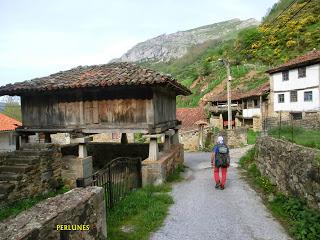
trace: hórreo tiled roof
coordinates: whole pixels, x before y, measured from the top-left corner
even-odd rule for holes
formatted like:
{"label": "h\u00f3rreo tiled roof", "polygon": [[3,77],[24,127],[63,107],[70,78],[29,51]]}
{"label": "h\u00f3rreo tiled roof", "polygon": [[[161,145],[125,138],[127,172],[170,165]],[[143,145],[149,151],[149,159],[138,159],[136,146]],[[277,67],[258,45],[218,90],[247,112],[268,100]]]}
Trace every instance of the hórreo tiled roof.
{"label": "h\u00f3rreo tiled roof", "polygon": [[82,66],[65,71],[63,71],[47,76],[48,77],[37,78],[30,80],[0,87],[0,95],[21,95],[25,93],[36,92],[43,92],[54,91],[64,89],[89,88],[93,88],[97,87],[102,88],[106,88],[111,86],[158,85],[165,85],[174,89],[177,94],[186,95],[191,94],[190,90],[176,81],[176,80],[169,75],[165,74],[162,74],[150,69],[144,68],[138,65],[130,63],[111,63],[109,64],[86,66]]}

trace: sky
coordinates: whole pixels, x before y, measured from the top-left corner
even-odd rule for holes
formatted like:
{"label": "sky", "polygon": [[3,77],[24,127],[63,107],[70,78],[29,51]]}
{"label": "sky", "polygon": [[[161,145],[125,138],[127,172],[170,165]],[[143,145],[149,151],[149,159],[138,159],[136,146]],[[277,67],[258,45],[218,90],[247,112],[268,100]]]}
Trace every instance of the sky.
{"label": "sky", "polygon": [[71,0],[0,0],[0,85],[46,76],[53,73],[81,65],[105,64],[112,59],[120,56],[136,44],[164,33],[168,34],[235,18],[239,18],[243,20],[250,18],[261,19],[277,0],[195,0]]}

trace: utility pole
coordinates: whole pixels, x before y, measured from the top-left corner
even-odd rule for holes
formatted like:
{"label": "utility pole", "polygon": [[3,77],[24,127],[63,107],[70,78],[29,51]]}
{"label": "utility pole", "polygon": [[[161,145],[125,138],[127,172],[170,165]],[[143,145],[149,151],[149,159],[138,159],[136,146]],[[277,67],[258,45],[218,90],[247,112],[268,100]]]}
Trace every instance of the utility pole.
{"label": "utility pole", "polygon": [[232,80],[230,68],[230,64],[228,60],[225,63],[227,70],[228,79],[227,84],[227,96],[228,112],[228,130],[231,130],[232,128],[232,119],[231,102],[231,80]]}
{"label": "utility pole", "polygon": [[231,76],[230,65],[229,60],[219,59],[218,61],[222,63],[226,66],[228,80],[227,78],[227,102],[228,120],[228,130],[231,130],[232,128],[232,119],[231,102],[231,82],[232,78]]}

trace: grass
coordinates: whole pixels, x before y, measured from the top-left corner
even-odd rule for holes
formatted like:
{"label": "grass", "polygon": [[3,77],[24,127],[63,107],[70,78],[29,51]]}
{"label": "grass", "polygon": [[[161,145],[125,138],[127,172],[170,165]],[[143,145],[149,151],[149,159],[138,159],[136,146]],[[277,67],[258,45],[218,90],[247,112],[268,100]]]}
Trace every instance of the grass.
{"label": "grass", "polygon": [[2,221],[10,217],[13,217],[26,210],[32,207],[38,203],[48,198],[53,197],[59,194],[62,194],[70,190],[68,189],[70,188],[63,187],[53,192],[49,192],[45,194],[42,194],[29,198],[22,199],[10,204],[1,207],[0,212],[0,221]]}
{"label": "grass", "polygon": [[320,149],[320,131],[318,130],[308,130],[298,127],[284,126],[280,128],[282,129],[278,128],[280,127],[269,130],[268,134],[273,137],[282,139],[301,145],[308,147]]}
{"label": "grass", "polygon": [[[254,148],[250,150],[241,158],[239,163],[240,167],[246,170],[246,174],[250,182],[258,191],[262,193],[262,196],[267,206],[271,211],[274,216],[278,218],[283,225],[287,228],[289,233],[293,239],[302,240],[316,240],[320,234],[320,212],[314,209],[309,208],[304,200],[293,196],[286,196],[277,190],[275,186],[270,182],[268,178],[262,175],[256,165],[254,160],[255,152]],[[272,200],[267,198],[272,195]]]}
{"label": "grass", "polygon": [[255,144],[256,142],[257,137],[260,135],[260,132],[256,131],[256,132],[251,129],[249,129],[248,132],[247,139],[247,143],[250,144]]}
{"label": "grass", "polygon": [[114,208],[112,208],[108,214],[107,228],[108,232],[108,239],[113,240],[140,240],[149,239],[151,233],[158,229],[162,224],[167,215],[170,205],[174,203],[173,199],[169,193],[172,188],[172,183],[181,181],[180,173],[184,171],[185,167],[180,165],[167,179],[167,182],[158,186],[147,186],[132,192],[125,198],[118,203]]}

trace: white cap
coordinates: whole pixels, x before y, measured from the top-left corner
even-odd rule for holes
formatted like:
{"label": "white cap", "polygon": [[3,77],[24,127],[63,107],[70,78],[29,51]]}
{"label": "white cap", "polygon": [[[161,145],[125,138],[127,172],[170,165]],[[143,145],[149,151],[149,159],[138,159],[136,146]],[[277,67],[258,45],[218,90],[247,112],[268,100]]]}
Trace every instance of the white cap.
{"label": "white cap", "polygon": [[218,136],[217,141],[217,143],[222,144],[224,142],[224,138],[222,136]]}

